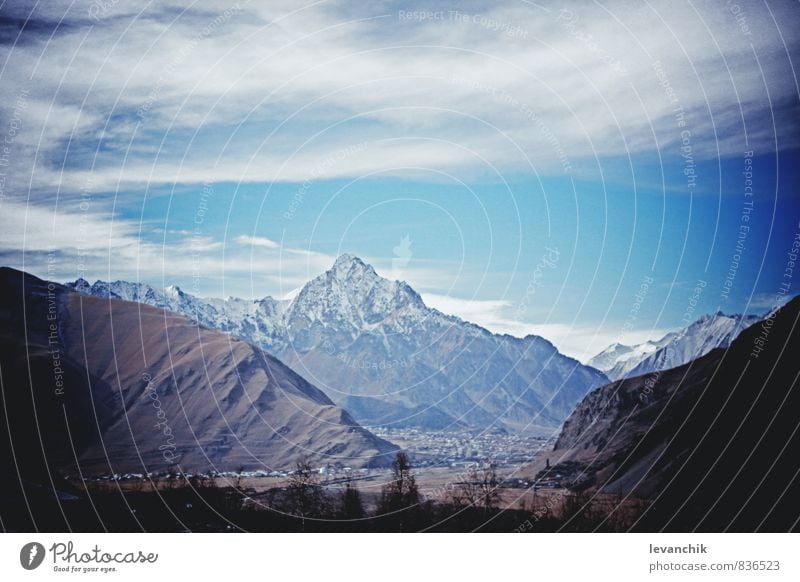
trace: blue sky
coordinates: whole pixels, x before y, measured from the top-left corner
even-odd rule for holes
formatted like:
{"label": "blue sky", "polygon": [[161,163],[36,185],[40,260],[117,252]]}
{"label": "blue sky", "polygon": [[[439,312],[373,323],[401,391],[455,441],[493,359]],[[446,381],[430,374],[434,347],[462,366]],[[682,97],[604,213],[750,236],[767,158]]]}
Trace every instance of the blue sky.
{"label": "blue sky", "polygon": [[[123,279],[178,285],[199,295],[283,296],[328,267],[341,251],[361,255],[386,276],[408,280],[430,304],[503,333],[541,333],[566,352],[584,359],[614,341],[639,342],[680,326],[697,281],[706,282],[695,312],[764,312],[785,280],[787,253],[799,228],[797,112],[797,4],[773,1],[737,14],[719,3],[596,4],[571,2],[543,7],[524,2],[440,4],[379,3],[357,8],[343,2],[273,3],[268,9],[250,2],[145,5],[133,12],[126,3],[93,2],[4,5],[1,26],[0,119],[8,152],[2,162],[2,263],[56,279]],[[744,196],[745,170],[749,170],[752,150],[752,198]],[[740,262],[734,260],[742,226],[747,226]],[[733,262],[737,263],[728,295],[721,293]],[[747,200],[754,204],[743,220]]]}

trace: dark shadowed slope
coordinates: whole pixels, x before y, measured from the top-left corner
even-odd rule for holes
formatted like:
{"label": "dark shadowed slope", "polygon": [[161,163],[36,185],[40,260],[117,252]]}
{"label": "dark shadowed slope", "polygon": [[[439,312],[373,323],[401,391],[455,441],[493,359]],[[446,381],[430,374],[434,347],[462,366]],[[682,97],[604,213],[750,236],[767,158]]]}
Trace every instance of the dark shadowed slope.
{"label": "dark shadowed slope", "polygon": [[797,327],[800,299],[795,299],[773,316],[746,329],[727,349],[718,349],[686,365],[666,371],[615,382],[595,390],[584,398],[566,422],[553,451],[547,455],[553,467],[543,471],[543,459],[531,467],[539,477],[561,475],[561,480],[575,488],[587,488],[617,494],[631,494],[653,501],[635,527],[642,530],[705,531],[783,531],[797,528],[800,515],[798,475],[800,471],[800,396],[798,388],[800,337]]}
{"label": "dark shadowed slope", "polygon": [[362,428],[324,394],[274,358],[244,342],[217,331],[198,326],[187,318],[135,303],[87,297],[12,269],[0,269],[0,376],[2,380],[3,470],[12,481],[19,471],[29,481],[51,485],[48,472],[72,474],[121,473],[162,473],[180,468],[186,471],[288,469],[301,457],[309,457],[314,464],[337,463],[353,466],[389,463],[396,448]]}

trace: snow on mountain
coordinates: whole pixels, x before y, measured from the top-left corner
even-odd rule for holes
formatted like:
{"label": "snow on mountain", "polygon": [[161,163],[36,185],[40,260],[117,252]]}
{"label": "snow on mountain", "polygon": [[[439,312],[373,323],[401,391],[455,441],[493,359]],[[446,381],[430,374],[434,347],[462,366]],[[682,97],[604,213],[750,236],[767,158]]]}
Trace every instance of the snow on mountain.
{"label": "snow on mountain", "polygon": [[85,279],[79,279],[73,283],[67,283],[66,286],[84,294],[103,298],[118,299],[136,302],[178,313],[192,318],[201,325],[227,332],[265,348],[272,344],[278,331],[276,327],[282,313],[291,302],[287,300],[281,301],[269,297],[259,300],[251,301],[233,297],[226,299],[207,299],[194,296],[173,285],[160,290],[147,284],[122,281],[109,282],[98,281],[91,285]]}
{"label": "snow on mountain", "polygon": [[[6,404],[13,404],[15,426],[47,427],[43,441],[35,438],[13,439],[21,458],[39,454],[47,471],[64,470],[73,474],[162,473],[179,469],[183,471],[288,470],[304,458],[317,465],[329,464],[356,467],[389,465],[398,448],[364,429],[314,385],[259,348],[214,329],[199,327],[183,315],[125,301],[86,297],[13,269],[0,268],[0,361]],[[76,288],[150,300],[175,299],[177,305],[187,298],[176,288],[160,291],[130,284],[88,286],[78,281]],[[46,346],[57,336],[59,376],[64,397],[52,398],[54,383],[52,349]]]}
{"label": "snow on mountain", "polygon": [[[764,324],[750,325],[724,349],[714,350],[683,365],[663,371],[655,382],[647,374],[608,384],[588,394],[567,419],[552,451],[543,454],[518,473],[534,480],[547,480],[591,494],[598,492],[658,501],[639,517],[635,531],[722,531],[727,528],[748,531],[765,528],[765,515],[774,515],[772,529],[788,529],[797,516],[796,496],[788,501],[787,493],[800,471],[800,441],[797,437],[797,413],[800,403],[796,380],[800,371],[800,336],[795,325],[800,315],[800,299],[794,298],[775,315],[768,327]],[[705,317],[675,335],[701,335],[691,349],[705,349],[755,319],[717,314]],[[754,345],[770,351],[753,357]],[[769,329],[769,342],[763,343],[765,329]]]}
{"label": "snow on mountain", "polygon": [[650,340],[633,346],[628,346],[617,343],[613,344],[589,360],[586,364],[604,372],[612,380],[641,375],[672,368],[685,364],[706,354],[716,348],[727,348],[741,331],[760,320],[760,316],[727,315],[719,312],[712,315],[705,315],[687,327],[678,331],[669,333],[657,341]]}
{"label": "snow on mountain", "polygon": [[206,326],[222,330],[261,347],[321,389],[336,403],[348,409],[359,422],[375,425],[420,426],[432,429],[456,426],[518,430],[546,430],[558,426],[582,396],[608,379],[601,373],[561,354],[548,340],[535,336],[520,338],[494,334],[478,326],[427,307],[418,293],[405,282],[384,279],[358,257],[346,254],[339,257],[330,269],[307,283],[293,298],[285,300],[200,299],[178,289],[158,290],[146,285],[118,281],[91,285],[81,280],[67,285],[90,295],[137,301],[186,315]]}
{"label": "snow on mountain", "polygon": [[392,281],[379,277],[372,267],[356,257],[346,254],[339,257],[330,270],[308,283],[293,300],[287,312],[286,326],[292,326],[290,336],[296,335],[299,328],[313,327],[316,323],[336,327],[340,331],[356,334],[381,328],[384,332],[405,333],[411,332],[416,322],[429,316],[432,312],[426,308],[420,296],[404,282]]}

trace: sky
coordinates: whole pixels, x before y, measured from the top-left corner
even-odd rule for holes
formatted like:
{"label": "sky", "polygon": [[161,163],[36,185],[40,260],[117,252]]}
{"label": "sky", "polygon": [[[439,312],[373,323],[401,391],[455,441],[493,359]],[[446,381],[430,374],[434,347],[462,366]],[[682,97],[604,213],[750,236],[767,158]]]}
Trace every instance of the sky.
{"label": "sky", "polygon": [[373,264],[381,275],[411,283],[428,304],[501,333],[543,335],[566,353],[584,360],[613,342],[631,343],[661,336],[706,313],[764,313],[797,291],[792,245],[800,231],[798,117],[798,3],[672,2],[374,2],[366,6],[345,2],[151,2],[4,2],[0,9],[0,263],[55,280],[128,280],[181,287],[200,296],[286,297],[347,251]]}

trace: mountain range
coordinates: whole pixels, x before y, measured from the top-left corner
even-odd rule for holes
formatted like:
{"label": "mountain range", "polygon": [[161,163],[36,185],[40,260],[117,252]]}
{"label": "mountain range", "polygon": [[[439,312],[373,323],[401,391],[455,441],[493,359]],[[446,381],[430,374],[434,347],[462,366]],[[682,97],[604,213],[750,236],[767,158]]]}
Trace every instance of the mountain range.
{"label": "mountain range", "polygon": [[589,390],[608,381],[604,374],[560,353],[548,340],[532,335],[522,338],[494,334],[483,328],[426,306],[420,295],[405,282],[384,279],[359,257],[341,254],[330,269],[307,283],[290,299],[280,300],[268,297],[258,300],[198,298],[174,286],[161,290],[145,284],[120,281],[89,283],[82,279],[67,284],[70,288],[94,297],[135,301],[187,316],[203,326],[220,330],[247,341],[273,355],[324,392],[363,425],[415,426],[433,430],[464,427],[513,431],[549,432],[560,425],[576,404]]}
{"label": "mountain range", "polygon": [[306,457],[315,465],[334,464],[356,467],[389,465],[398,448],[361,427],[348,413],[333,403],[324,393],[263,350],[176,313],[125,301],[110,301],[87,296],[12,269],[0,270],[0,366],[3,394],[2,436],[11,439],[3,450],[2,466],[35,482],[46,482],[51,471],[61,469],[72,475],[184,471],[287,470]]}
{"label": "mountain range", "polygon": [[574,490],[611,494],[621,500],[632,496],[650,502],[632,528],[647,531],[788,531],[797,527],[797,497],[800,493],[800,432],[798,428],[800,361],[800,335],[795,331],[800,320],[800,298],[795,298],[782,308],[744,330],[727,348],[715,348],[691,362],[668,370],[619,380],[594,390],[582,400],[565,422],[553,450],[527,468],[539,482],[553,480]]}
{"label": "mountain range", "polygon": [[538,482],[618,499],[646,500],[632,528],[644,531],[783,531],[796,528],[800,441],[796,412],[798,405],[800,297],[762,319],[714,314],[646,346],[609,348],[596,363],[626,376],[610,383],[601,372],[564,356],[543,338],[502,336],[428,307],[406,283],[384,279],[362,260],[347,254],[288,300],[200,299],[173,287],[162,290],[128,282],[58,285],[12,269],[0,268],[0,440],[0,468],[18,476],[13,504],[34,491],[55,491],[59,477],[181,471],[288,470],[299,460],[356,467],[386,466],[399,448],[369,432],[347,409],[386,424],[432,427],[466,426],[520,431],[557,426],[561,413],[565,419],[554,448],[520,471]]}
{"label": "mountain range", "polygon": [[616,343],[611,345],[588,361],[586,364],[602,371],[612,380],[638,376],[679,366],[703,356],[716,348],[728,347],[741,331],[760,320],[760,316],[727,315],[721,312],[710,315],[704,315],[687,327],[677,331],[668,333],[658,340],[648,341],[631,346]]}

